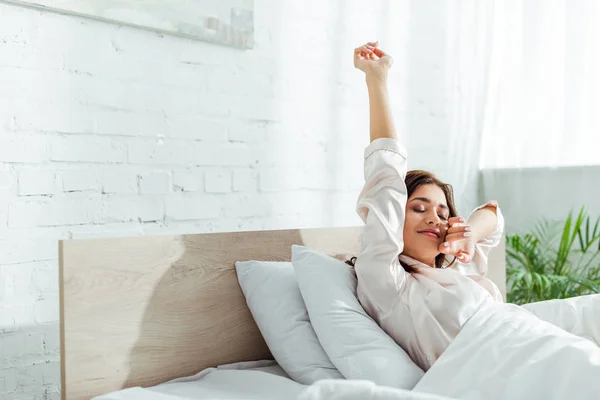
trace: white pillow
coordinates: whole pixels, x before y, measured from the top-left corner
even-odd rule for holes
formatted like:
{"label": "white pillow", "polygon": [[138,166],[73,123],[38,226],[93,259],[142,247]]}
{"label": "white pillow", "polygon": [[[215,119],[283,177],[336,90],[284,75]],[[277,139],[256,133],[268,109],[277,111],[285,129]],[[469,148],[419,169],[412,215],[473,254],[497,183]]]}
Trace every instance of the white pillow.
{"label": "white pillow", "polygon": [[353,268],[343,262],[305,247],[294,245],[292,249],[292,260],[298,283],[314,329],[323,348],[333,363],[345,378],[368,380],[380,385],[411,390],[418,382],[424,374],[401,347],[395,343],[363,309],[356,296],[357,281]]}
{"label": "white pillow", "polygon": [[303,384],[311,384],[322,379],[343,379],[342,375],[333,365],[321,346],[310,322],[306,308],[297,283],[292,264],[288,262],[238,261],[236,267],[239,282],[250,310],[274,358],[292,379]]}

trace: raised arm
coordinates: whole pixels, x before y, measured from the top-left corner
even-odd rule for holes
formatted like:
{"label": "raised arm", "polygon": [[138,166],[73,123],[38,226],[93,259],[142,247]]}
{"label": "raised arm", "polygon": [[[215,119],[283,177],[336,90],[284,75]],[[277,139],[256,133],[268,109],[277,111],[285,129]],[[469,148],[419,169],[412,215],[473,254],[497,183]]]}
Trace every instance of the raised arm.
{"label": "raised arm", "polygon": [[365,72],[369,90],[371,125],[370,132],[371,142],[365,150],[364,169],[365,183],[358,199],[357,212],[365,224],[361,236],[362,249],[355,263],[355,269],[358,280],[357,294],[363,306],[372,317],[383,315],[395,304],[406,277],[405,272],[398,260],[398,256],[403,250],[403,233],[407,195],[406,185],[404,181],[407,170],[407,154],[398,141],[391,115],[386,86],[387,71],[391,65],[391,58],[376,48],[376,42],[355,49],[355,66]]}
{"label": "raised arm", "polygon": [[355,67],[365,72],[366,81],[368,89],[370,113],[370,138],[371,142],[379,138],[388,138],[397,139],[397,136],[391,112],[387,84],[388,71],[393,62],[393,58],[377,47],[378,42],[370,42],[355,49],[354,56],[354,63]]}

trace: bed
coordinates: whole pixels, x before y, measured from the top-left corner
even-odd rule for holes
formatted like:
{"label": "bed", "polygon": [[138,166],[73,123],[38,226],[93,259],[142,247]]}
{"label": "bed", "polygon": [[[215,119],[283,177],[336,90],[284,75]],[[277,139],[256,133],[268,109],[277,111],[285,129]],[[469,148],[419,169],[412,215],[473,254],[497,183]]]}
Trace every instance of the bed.
{"label": "bed", "polygon": [[[236,363],[272,359],[271,354],[248,308],[237,279],[234,264],[240,260],[290,261],[292,244],[306,246],[339,258],[349,257],[358,253],[360,227],[282,230],[145,237],[61,241],[59,245],[60,272],[61,354],[62,398],[68,400],[86,399],[127,388],[150,387],[178,378],[193,376],[208,368]],[[505,295],[505,271],[504,248],[503,243],[490,254],[490,277]]]}

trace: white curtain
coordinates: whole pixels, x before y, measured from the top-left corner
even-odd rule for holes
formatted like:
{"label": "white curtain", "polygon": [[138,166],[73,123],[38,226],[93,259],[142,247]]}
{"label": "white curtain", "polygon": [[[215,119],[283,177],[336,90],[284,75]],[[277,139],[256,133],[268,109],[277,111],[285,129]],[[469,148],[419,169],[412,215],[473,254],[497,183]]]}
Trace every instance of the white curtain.
{"label": "white curtain", "polygon": [[492,59],[489,80],[489,94],[486,101],[483,143],[480,164],[482,168],[516,168],[600,165],[600,56],[600,2],[596,0],[511,0],[495,2],[493,16]]}
{"label": "white curtain", "polygon": [[480,199],[497,198],[504,207],[508,231],[528,231],[541,219],[563,221],[571,210],[576,211],[584,205],[593,216],[600,215],[600,187],[599,183],[600,164],[600,2],[596,0],[495,0],[491,17],[490,57],[486,95],[483,103],[480,158],[479,165],[482,170],[480,183]]}
{"label": "white curtain", "polygon": [[493,40],[494,1],[474,0],[451,0],[447,3],[447,26],[446,43],[447,85],[446,92],[449,97],[446,101],[449,134],[445,170],[442,174],[454,187],[458,205],[462,214],[470,213],[481,201],[478,194],[479,180],[479,160],[482,147],[482,134],[490,81],[490,71],[492,58]]}

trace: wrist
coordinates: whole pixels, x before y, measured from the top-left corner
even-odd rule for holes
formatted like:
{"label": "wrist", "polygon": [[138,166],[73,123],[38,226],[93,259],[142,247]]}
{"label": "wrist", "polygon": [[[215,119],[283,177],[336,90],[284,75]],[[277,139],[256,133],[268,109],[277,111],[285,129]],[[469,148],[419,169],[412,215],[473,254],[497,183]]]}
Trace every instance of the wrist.
{"label": "wrist", "polygon": [[387,83],[387,72],[374,70],[375,71],[370,71],[366,73],[366,82],[368,86],[375,86],[386,85]]}

